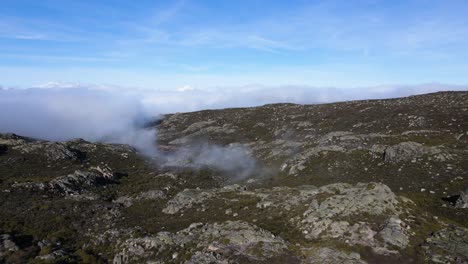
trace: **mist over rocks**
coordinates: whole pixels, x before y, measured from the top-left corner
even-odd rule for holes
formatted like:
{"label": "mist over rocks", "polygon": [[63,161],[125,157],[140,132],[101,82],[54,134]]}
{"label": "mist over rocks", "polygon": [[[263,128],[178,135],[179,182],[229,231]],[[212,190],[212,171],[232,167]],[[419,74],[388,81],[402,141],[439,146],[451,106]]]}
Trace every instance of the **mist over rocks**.
{"label": "mist over rocks", "polygon": [[203,144],[198,144],[180,148],[173,152],[161,155],[158,156],[158,162],[164,166],[200,168],[206,167],[211,168],[215,168],[228,175],[232,180],[242,180],[249,176],[254,176],[254,172],[259,175],[263,173],[260,166],[252,155],[251,151],[247,148],[243,146],[233,145],[224,146],[212,145],[205,143]]}
{"label": "mist over rocks", "polygon": [[151,144],[155,141],[155,133],[144,130],[144,125],[155,117],[146,112],[143,106],[136,97],[89,88],[57,88],[43,89],[37,88],[0,90],[0,103],[1,107],[0,118],[0,133],[14,133],[25,136],[48,140],[59,141],[69,140],[75,138],[81,138],[91,141],[96,141],[128,144],[139,148],[144,152],[153,153]]}
{"label": "mist over rocks", "polygon": [[0,248],[0,262],[13,263],[47,261],[54,263],[98,262],[105,263],[217,263],[415,263],[466,262],[467,229],[464,191],[468,185],[467,146],[463,136],[468,130],[468,92],[441,92],[394,99],[355,101],[314,105],[292,104],[272,104],[256,107],[209,110],[165,115],[156,122],[149,122],[142,126],[147,131],[158,131],[154,142],[156,156],[143,155],[140,147],[80,139],[57,142],[11,134],[1,134],[0,145],[4,150],[0,155],[0,239],[9,245]]}

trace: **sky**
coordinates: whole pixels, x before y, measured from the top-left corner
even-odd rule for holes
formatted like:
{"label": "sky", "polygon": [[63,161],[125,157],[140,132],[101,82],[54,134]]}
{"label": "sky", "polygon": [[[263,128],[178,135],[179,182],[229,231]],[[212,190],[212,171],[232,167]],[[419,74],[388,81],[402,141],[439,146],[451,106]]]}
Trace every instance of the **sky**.
{"label": "sky", "polygon": [[185,90],[222,89],[226,87],[349,87],[370,87],[386,85],[414,85],[431,84],[468,85],[468,2],[464,0],[368,0],[346,1],[337,0],[321,1],[308,0],[266,1],[255,0],[243,1],[199,1],[195,0],[149,1],[110,0],[106,1],[82,0],[2,0],[0,7],[0,87],[17,88],[81,85],[176,91]]}

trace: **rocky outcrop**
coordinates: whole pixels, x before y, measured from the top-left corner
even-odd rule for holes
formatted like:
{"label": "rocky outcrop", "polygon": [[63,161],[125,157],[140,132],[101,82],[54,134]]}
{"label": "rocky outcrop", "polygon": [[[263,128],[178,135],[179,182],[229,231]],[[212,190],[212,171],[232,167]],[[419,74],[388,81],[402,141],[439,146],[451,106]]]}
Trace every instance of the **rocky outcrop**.
{"label": "rocky outcrop", "polygon": [[263,261],[284,255],[288,253],[288,245],[283,239],[276,237],[272,234],[253,225],[240,221],[229,221],[222,223],[207,224],[197,223],[192,224],[187,228],[175,233],[165,232],[161,232],[153,237],[132,238],[125,241],[119,246],[119,250],[114,259],[114,264],[118,264],[131,263],[145,261],[159,261],[163,262],[172,261],[179,263],[229,263],[236,262],[235,260]]}
{"label": "rocky outcrop", "polygon": [[[235,207],[236,201],[249,200],[257,200],[256,207],[264,213],[273,216],[285,213],[290,220],[284,223],[294,225],[303,235],[305,239],[313,241],[326,238],[344,242],[351,245],[357,244],[373,248],[377,254],[394,254],[398,252],[388,248],[407,248],[410,236],[408,231],[409,226],[397,217],[403,210],[397,196],[385,185],[377,183],[361,183],[354,185],[342,183],[323,186],[319,188],[312,186],[302,186],[293,188],[287,187],[276,187],[272,189],[261,189],[249,190],[238,185],[206,190],[184,190],[171,199],[163,210],[163,213],[170,214],[182,213],[194,207],[200,208],[204,211],[210,202],[222,200],[227,201],[226,196],[230,199]],[[237,213],[228,208],[226,214],[235,216]],[[382,226],[381,230],[375,226]]]}
{"label": "rocky outcrop", "polygon": [[468,188],[466,188],[462,193],[461,191],[459,198],[456,200],[455,205],[456,208],[462,208],[467,209],[468,207]]}
{"label": "rocky outcrop", "polygon": [[[309,208],[304,212],[302,216],[293,220],[304,235],[306,239],[313,240],[326,238],[333,239],[352,245],[356,244],[372,248],[376,254],[394,254],[398,252],[388,249],[394,246],[402,249],[407,247],[409,240],[408,225],[398,218],[401,210],[397,197],[387,186],[380,184],[371,183],[367,184],[358,184],[354,186],[343,184],[334,184],[320,188],[321,197],[310,202]],[[385,227],[382,230],[376,229],[376,225]]]}
{"label": "rocky outcrop", "polygon": [[428,238],[423,246],[426,253],[427,260],[433,263],[468,263],[468,229],[452,226],[445,229],[438,231],[434,233]]}
{"label": "rocky outcrop", "polygon": [[222,193],[231,192],[237,191],[243,189],[243,188],[238,185],[232,185],[221,188],[206,190],[194,189],[196,190],[190,189],[186,189],[178,194],[172,199],[168,202],[166,207],[161,212],[168,214],[173,214],[177,213],[181,210],[191,208],[195,205],[202,204],[207,200],[214,197]]}
{"label": "rocky outcrop", "polygon": [[377,234],[382,238],[384,242],[390,245],[400,248],[405,248],[409,243],[409,237],[407,229],[408,227],[403,221],[395,217],[391,217],[386,221],[384,228]]}
{"label": "rocky outcrop", "polygon": [[1,235],[0,236],[0,262],[1,262],[5,261],[5,257],[10,253],[19,250],[19,248],[16,244],[12,239],[12,237],[8,234],[3,234]]}
{"label": "rocky outcrop", "polygon": [[392,162],[411,161],[412,159],[421,157],[424,155],[432,155],[437,154],[441,152],[438,148],[432,147],[427,147],[419,143],[413,142],[403,142],[386,148],[384,154],[384,161],[388,162]]}
{"label": "rocky outcrop", "polygon": [[0,138],[0,156],[2,153],[2,148],[5,152],[8,146],[13,150],[18,151],[23,154],[31,154],[44,155],[48,161],[54,162],[62,160],[78,160],[82,158],[83,153],[75,149],[70,148],[67,143],[59,142],[50,142],[46,141],[34,140],[29,138],[23,137],[13,134],[3,134]]}
{"label": "rocky outcrop", "polygon": [[333,264],[337,263],[344,264],[365,264],[366,262],[362,260],[360,254],[353,252],[349,253],[343,252],[332,248],[325,247],[321,248],[312,248],[302,249],[302,253],[306,256],[302,263],[309,264]]}
{"label": "rocky outcrop", "polygon": [[134,197],[126,196],[122,196],[117,198],[114,202],[119,204],[125,207],[129,207],[133,205],[134,202],[144,200],[155,200],[162,199],[166,198],[166,194],[163,191],[159,190],[151,190],[149,191],[143,192]]}
{"label": "rocky outcrop", "polygon": [[[320,191],[326,198],[316,199],[311,201],[308,209],[304,212],[303,217],[298,224],[307,239],[316,239],[320,236],[335,237],[349,237],[350,242],[370,244],[374,244],[375,231],[371,230],[365,222],[359,221],[355,223],[351,223],[343,220],[348,218],[352,220],[355,217],[363,216],[398,215],[398,202],[395,195],[386,185],[371,183],[369,184],[360,184],[353,186],[346,184],[334,184],[322,187]],[[353,234],[348,235],[349,231],[354,229],[359,232],[368,232],[372,239],[369,242],[352,237]]]}
{"label": "rocky outcrop", "polygon": [[76,171],[72,174],[59,177],[48,182],[39,182],[41,183],[31,182],[17,183],[12,185],[12,188],[45,191],[50,191],[66,195],[74,195],[82,193],[86,188],[100,186],[115,181],[116,177],[110,168],[106,166],[91,167],[89,171]]}
{"label": "rocky outcrop", "polygon": [[32,142],[37,141],[30,138],[24,137],[11,133],[7,133],[3,134],[0,134],[0,145],[4,145],[11,146],[24,144],[28,142]]}

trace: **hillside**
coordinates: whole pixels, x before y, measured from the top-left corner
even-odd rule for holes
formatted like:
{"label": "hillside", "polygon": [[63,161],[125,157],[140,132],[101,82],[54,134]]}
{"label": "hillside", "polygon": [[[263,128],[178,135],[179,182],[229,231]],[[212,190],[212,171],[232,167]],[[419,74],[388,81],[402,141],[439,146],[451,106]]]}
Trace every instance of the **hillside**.
{"label": "hillside", "polygon": [[89,142],[79,139],[63,142],[51,142],[9,134],[0,134],[0,263],[184,263],[468,263],[468,92],[441,92],[395,99],[356,101],[313,105],[275,104],[258,107],[215,110],[171,114],[149,126],[157,133],[158,156],[145,157],[131,146]]}

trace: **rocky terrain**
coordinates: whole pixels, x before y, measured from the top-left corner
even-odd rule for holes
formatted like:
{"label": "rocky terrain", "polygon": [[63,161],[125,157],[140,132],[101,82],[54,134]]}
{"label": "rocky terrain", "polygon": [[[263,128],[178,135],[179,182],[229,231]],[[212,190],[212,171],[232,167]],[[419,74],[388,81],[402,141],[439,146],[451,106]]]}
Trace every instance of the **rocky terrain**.
{"label": "rocky terrain", "polygon": [[89,142],[79,139],[63,142],[51,142],[9,134],[0,134],[0,263],[343,263],[468,263],[468,92],[441,92],[397,99],[357,101],[314,105],[277,104],[254,107],[170,114],[148,126],[157,133],[158,156],[146,157],[130,146]]}

